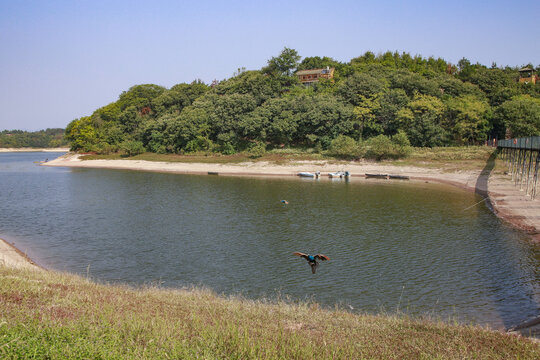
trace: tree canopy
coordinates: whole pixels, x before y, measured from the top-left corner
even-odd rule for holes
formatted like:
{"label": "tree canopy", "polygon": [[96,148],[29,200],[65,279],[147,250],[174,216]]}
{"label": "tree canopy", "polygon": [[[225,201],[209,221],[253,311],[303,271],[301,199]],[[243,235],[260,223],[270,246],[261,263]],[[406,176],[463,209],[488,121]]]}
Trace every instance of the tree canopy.
{"label": "tree canopy", "polygon": [[[95,110],[92,114],[72,121],[64,133],[73,150],[105,153],[123,150],[129,152],[148,151],[162,153],[183,153],[204,150],[228,154],[258,148],[287,147],[312,147],[328,150],[334,140],[342,147],[350,147],[349,138],[355,141],[369,141],[383,148],[384,137],[415,146],[478,145],[490,137],[503,137],[508,128],[515,136],[540,135],[540,85],[519,83],[519,67],[500,67],[475,64],[464,58],[455,65],[438,58],[392,52],[377,54],[368,52],[345,63],[326,56],[301,57],[296,50],[285,47],[278,56],[272,57],[263,69],[246,71],[241,68],[230,78],[207,85],[199,80],[175,85],[169,89],[153,84],[136,85],[121,94],[117,101]],[[302,85],[294,73],[299,70],[327,68],[335,68],[333,79],[321,79],[310,86]]]}

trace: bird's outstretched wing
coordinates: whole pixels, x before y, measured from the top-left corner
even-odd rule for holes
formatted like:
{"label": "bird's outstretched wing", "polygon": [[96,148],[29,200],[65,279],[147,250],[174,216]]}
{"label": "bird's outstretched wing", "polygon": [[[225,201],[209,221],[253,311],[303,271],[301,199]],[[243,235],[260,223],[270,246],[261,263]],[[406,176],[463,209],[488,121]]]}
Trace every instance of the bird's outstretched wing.
{"label": "bird's outstretched wing", "polygon": [[330,258],[323,254],[318,254],[314,255],[315,260],[316,259],[319,259],[323,261],[330,260]]}
{"label": "bird's outstretched wing", "polygon": [[308,255],[300,252],[294,252],[293,255],[294,255],[305,258],[306,259],[308,259]]}

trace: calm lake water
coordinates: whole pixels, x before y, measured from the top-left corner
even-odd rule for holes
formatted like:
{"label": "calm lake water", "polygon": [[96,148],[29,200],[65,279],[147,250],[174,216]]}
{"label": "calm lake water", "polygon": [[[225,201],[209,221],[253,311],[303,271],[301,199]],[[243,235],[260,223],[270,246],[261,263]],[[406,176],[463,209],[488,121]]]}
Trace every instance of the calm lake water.
{"label": "calm lake water", "polygon": [[[13,243],[43,267],[73,272],[105,281],[178,287],[200,285],[224,294],[240,294],[252,298],[287,296],[295,300],[312,300],[327,306],[339,305],[355,311],[372,313],[401,311],[409,313],[490,325],[498,328],[512,325],[537,315],[540,301],[540,249],[523,235],[503,225],[483,203],[464,211],[483,198],[448,186],[424,183],[356,179],[345,181],[234,177],[163,174],[113,170],[53,168],[38,166],[33,162],[62,155],[49,153],[0,153],[0,237]],[[306,261],[291,254],[295,251],[326,254],[332,260],[321,264],[314,276]],[[281,199],[288,199],[289,205],[280,204]]]}

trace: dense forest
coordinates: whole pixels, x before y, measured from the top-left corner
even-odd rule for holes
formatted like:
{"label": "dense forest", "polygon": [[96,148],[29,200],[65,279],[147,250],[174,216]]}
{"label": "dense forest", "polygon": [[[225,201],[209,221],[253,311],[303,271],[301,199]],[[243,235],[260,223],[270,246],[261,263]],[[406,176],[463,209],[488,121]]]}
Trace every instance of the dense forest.
{"label": "dense forest", "polygon": [[39,148],[69,147],[69,141],[64,136],[64,129],[56,128],[47,128],[49,129],[32,132],[30,132],[19,130],[5,130],[0,132],[0,148],[20,148],[24,147]]}
{"label": "dense forest", "polygon": [[[502,67],[473,64],[463,57],[455,66],[440,58],[413,56],[406,53],[388,52],[376,55],[369,51],[345,64],[328,57],[307,57],[302,60],[294,49],[284,48],[279,55],[270,59],[266,67],[252,71],[239,68],[231,78],[208,85],[200,81],[174,85],[169,89],[153,84],[137,85],[122,93],[117,101],[97,109],[93,114],[73,121],[66,127],[66,138],[71,141],[72,150],[88,152],[107,153],[123,150],[130,154],[146,151],[161,153],[187,153],[205,151],[231,154],[242,151],[263,152],[269,149],[283,147],[311,148],[315,151],[324,151],[330,148],[352,152],[356,145],[371,142],[380,144],[422,147],[483,144],[487,139],[514,136],[540,135],[540,85],[519,82],[519,67]],[[300,69],[335,68],[333,79],[322,79],[311,86],[302,85],[295,74]]]}

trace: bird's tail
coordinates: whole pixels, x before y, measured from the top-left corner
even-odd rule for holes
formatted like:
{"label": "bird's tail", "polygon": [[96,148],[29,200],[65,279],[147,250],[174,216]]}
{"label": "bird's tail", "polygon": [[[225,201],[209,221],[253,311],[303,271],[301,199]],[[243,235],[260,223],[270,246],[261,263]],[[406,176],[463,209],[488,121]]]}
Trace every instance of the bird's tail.
{"label": "bird's tail", "polygon": [[317,264],[311,264],[312,273],[315,274],[316,272],[316,270]]}

